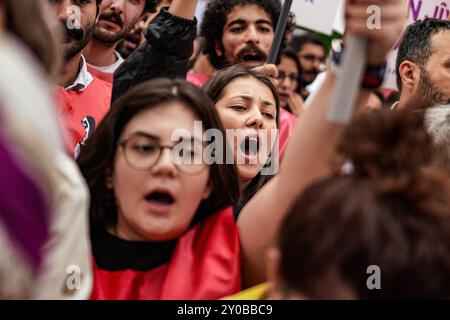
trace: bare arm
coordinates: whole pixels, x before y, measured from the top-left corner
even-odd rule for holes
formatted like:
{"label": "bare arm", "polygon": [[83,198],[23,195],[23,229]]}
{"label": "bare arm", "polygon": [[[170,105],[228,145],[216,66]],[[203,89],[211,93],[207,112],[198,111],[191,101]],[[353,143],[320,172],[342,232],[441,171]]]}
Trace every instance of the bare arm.
{"label": "bare arm", "polygon": [[173,0],[173,1],[169,9],[169,13],[170,12],[174,15],[185,19],[192,20],[194,19],[195,11],[197,6],[198,0]]}
{"label": "bare arm", "polygon": [[[335,146],[342,132],[344,126],[331,123],[325,120],[325,115],[331,102],[332,89],[335,81],[335,76],[329,71],[319,91],[312,99],[310,105],[301,116],[287,148],[279,173],[262,189],[255,196],[242,210],[238,223],[240,229],[245,283],[247,286],[265,281],[264,255],[267,248],[274,242],[279,226],[292,202],[308,185],[329,175],[330,171],[329,163],[334,153]],[[347,13],[351,13],[347,19],[348,32],[369,37],[369,50],[374,47],[369,56],[369,63],[376,64],[381,62],[400,34],[406,19],[401,19],[405,4],[404,0],[370,0],[372,4],[377,4],[383,8],[386,17],[383,29],[374,31],[362,27],[367,19],[366,12],[368,0],[356,0],[351,4],[347,3]],[[356,105],[356,109],[364,107],[368,97],[368,92],[361,90]]]}

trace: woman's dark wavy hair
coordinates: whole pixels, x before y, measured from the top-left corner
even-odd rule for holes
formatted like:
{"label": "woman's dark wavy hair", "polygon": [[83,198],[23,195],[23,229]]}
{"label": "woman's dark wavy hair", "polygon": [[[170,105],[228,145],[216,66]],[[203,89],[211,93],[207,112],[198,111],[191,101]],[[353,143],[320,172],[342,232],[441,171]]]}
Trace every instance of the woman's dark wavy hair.
{"label": "woman's dark wavy hair", "polygon": [[[238,65],[217,71],[214,76],[210,78],[208,82],[205,84],[204,89],[207,95],[216,103],[222,98],[225,88],[233,81],[240,78],[254,78],[269,88],[273,95],[275,100],[277,113],[276,118],[277,127],[278,123],[280,108],[280,104],[278,96],[278,90],[269,77],[261,73]],[[262,175],[259,173],[251,182],[247,188],[243,192],[241,201],[236,211],[238,211],[252,198],[255,193],[271,179],[274,175]],[[276,157],[278,153],[276,155],[272,155],[272,158]],[[269,162],[266,166],[270,166]]]}
{"label": "woman's dark wavy hair", "polygon": [[[208,57],[213,66],[217,69],[223,68],[227,64],[223,57],[216,56],[216,44],[221,43],[222,41],[223,32],[228,14],[237,6],[256,5],[260,7],[270,15],[274,29],[277,25],[281,10],[281,4],[280,0],[210,0],[201,26],[200,36],[205,38],[205,46],[203,51]],[[295,26],[293,13],[291,14],[285,31],[289,32],[293,30]],[[281,48],[281,49],[285,48],[287,42],[285,36]]]}
{"label": "woman's dark wavy hair", "polygon": [[[379,110],[363,116],[351,124],[345,132],[337,149],[343,159],[352,159],[353,173],[343,175],[338,171],[332,176],[307,188],[292,206],[280,230],[278,244],[281,252],[280,275],[287,291],[300,292],[313,299],[328,299],[345,298],[341,290],[351,289],[358,299],[449,299],[450,293],[450,180],[446,171],[430,167],[432,151],[431,139],[424,130],[422,117],[386,110]],[[370,290],[367,286],[367,267],[377,265],[381,270],[381,290]],[[331,274],[335,274],[342,285],[329,286],[324,279]]]}
{"label": "woman's dark wavy hair", "polygon": [[[183,80],[171,80],[162,78],[141,83],[116,100],[111,107],[111,109],[82,151],[78,160],[81,171],[87,182],[91,196],[90,211],[91,231],[101,231],[117,223],[117,209],[113,191],[107,188],[106,183],[108,174],[113,170],[114,161],[119,139],[128,122],[142,112],[156,107],[162,104],[177,101],[182,103],[194,111],[202,123],[204,130],[211,129],[219,129],[225,137],[225,132],[213,103],[203,91],[195,86]],[[225,208],[238,203],[240,194],[237,169],[234,165],[222,164],[212,164],[210,168],[210,181],[214,189],[208,199],[202,201],[193,220],[192,225],[208,216]],[[224,155],[230,152],[226,142],[222,151]]]}

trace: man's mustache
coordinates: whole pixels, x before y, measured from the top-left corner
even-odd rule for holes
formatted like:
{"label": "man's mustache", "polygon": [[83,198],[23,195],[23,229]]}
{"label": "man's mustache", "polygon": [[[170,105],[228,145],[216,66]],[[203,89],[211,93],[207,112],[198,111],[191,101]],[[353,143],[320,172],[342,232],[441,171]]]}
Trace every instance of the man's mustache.
{"label": "man's mustache", "polygon": [[123,21],[120,16],[116,12],[112,11],[107,11],[101,14],[99,19],[102,19],[107,20],[113,22],[117,24],[118,24],[122,29],[124,24]]}
{"label": "man's mustache", "polygon": [[64,35],[68,36],[68,37],[73,39],[77,41],[79,41],[83,39],[85,34],[84,30],[81,28],[69,28],[67,24],[67,23],[62,22],[61,25],[62,30]]}
{"label": "man's mustache", "polygon": [[259,60],[267,60],[267,54],[264,52],[257,46],[253,44],[248,44],[238,52],[237,56],[239,61],[242,61],[244,57],[245,56],[249,54],[256,55],[258,56]]}

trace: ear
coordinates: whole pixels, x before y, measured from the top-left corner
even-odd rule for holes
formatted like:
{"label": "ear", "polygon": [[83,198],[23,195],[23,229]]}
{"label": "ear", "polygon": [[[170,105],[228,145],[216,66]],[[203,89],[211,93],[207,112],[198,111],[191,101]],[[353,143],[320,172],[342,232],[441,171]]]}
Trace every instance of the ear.
{"label": "ear", "polygon": [[206,186],[203,193],[202,199],[205,200],[210,196],[213,190],[213,186],[211,180],[210,180]]}
{"label": "ear", "polygon": [[402,86],[403,88],[407,87],[411,90],[416,86],[420,77],[420,71],[416,64],[410,61],[406,60],[407,61],[402,62],[399,67],[399,73],[401,78]]}
{"label": "ear", "polygon": [[217,42],[215,46],[215,51],[217,56],[222,57],[224,54],[224,52],[222,44],[223,43]]}

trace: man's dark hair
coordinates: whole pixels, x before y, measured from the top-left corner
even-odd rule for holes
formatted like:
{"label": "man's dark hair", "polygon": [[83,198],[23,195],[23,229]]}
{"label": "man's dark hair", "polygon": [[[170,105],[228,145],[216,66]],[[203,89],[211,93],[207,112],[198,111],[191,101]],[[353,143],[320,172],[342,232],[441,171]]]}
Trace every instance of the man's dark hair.
{"label": "man's dark hair", "polygon": [[320,46],[325,50],[326,45],[324,41],[324,40],[317,35],[312,33],[305,33],[307,34],[293,36],[291,40],[287,46],[296,52],[302,51],[300,50],[307,44],[313,44],[319,46]]}
{"label": "man's dark hair", "polygon": [[444,30],[450,30],[450,21],[434,19],[427,19],[418,21],[408,27],[403,36],[399,49],[396,63],[397,85],[400,92],[402,88],[401,76],[400,78],[399,68],[402,63],[407,60],[412,62],[422,69],[424,69],[432,53],[431,40],[434,35]]}
{"label": "man's dark hair", "polygon": [[163,1],[161,0],[146,0],[145,7],[144,11],[147,12],[152,13],[156,13],[158,5]]}
{"label": "man's dark hair", "polygon": [[[276,27],[281,10],[281,1],[279,0],[211,0],[208,5],[207,9],[205,13],[201,27],[201,35],[205,40],[205,46],[203,51],[208,57],[213,66],[217,69],[219,69],[225,66],[226,62],[224,58],[216,55],[216,44],[221,42],[224,28],[228,14],[237,6],[256,5],[261,8],[270,15],[274,28]],[[291,15],[286,28],[286,31],[290,31],[294,28],[293,15]],[[287,40],[285,38],[281,47],[284,48]]]}

